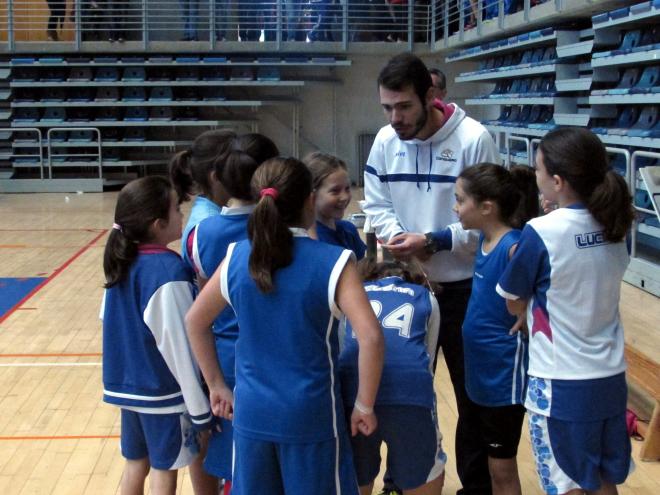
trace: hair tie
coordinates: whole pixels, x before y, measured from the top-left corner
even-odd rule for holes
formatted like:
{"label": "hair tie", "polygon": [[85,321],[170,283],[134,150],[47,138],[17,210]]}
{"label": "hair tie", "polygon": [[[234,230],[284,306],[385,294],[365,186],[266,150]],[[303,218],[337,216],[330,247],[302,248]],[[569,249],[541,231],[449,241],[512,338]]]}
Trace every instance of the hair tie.
{"label": "hair tie", "polygon": [[262,198],[265,196],[270,196],[275,200],[277,199],[279,195],[279,191],[275,188],[265,188],[260,190],[260,198]]}
{"label": "hair tie", "polygon": [[120,231],[118,232],[123,232],[121,225],[116,223],[113,223],[112,228],[115,230]]}

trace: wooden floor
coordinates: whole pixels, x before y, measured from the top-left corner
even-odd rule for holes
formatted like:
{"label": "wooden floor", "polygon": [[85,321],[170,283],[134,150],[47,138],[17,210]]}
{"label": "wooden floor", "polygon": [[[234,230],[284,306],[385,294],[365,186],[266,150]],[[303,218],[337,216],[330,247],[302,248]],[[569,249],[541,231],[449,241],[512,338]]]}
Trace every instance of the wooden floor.
{"label": "wooden floor", "polygon": [[[0,277],[44,277],[42,284],[0,323],[0,489],[1,494],[117,494],[123,465],[118,446],[119,422],[118,409],[101,403],[101,330],[98,315],[102,291],[102,253],[108,229],[111,225],[116,193],[98,194],[68,194],[0,195]],[[660,300],[629,286],[624,286],[622,307],[628,340],[658,361],[660,350],[659,342]],[[459,488],[453,458],[453,449],[456,408],[446,368],[441,364],[436,379],[439,416],[449,459],[445,494],[453,494]],[[628,495],[657,495],[660,491],[660,463],[637,463],[637,469],[619,492]],[[524,494],[540,494],[526,432],[520,447],[519,462]],[[180,494],[192,494],[187,472],[181,472],[179,480]],[[640,444],[634,443],[635,456]]]}

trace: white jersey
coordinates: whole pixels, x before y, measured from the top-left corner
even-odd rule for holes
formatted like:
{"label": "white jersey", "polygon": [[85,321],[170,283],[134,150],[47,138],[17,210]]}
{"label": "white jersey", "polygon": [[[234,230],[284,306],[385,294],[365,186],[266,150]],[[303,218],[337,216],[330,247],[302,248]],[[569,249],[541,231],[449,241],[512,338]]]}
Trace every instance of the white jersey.
{"label": "white jersey", "polygon": [[524,228],[515,254],[499,282],[497,290],[503,297],[511,299],[530,299],[527,316],[530,333],[528,374],[535,377],[568,380],[582,380],[609,377],[625,371],[623,329],[619,314],[620,284],[629,261],[626,242],[611,243],[605,240],[602,227],[585,208],[577,207],[558,209],[547,215],[531,220]]}
{"label": "white jersey", "polygon": [[453,211],[455,183],[459,174],[467,167],[483,162],[499,163],[499,156],[492,138],[488,132],[480,123],[466,116],[464,111],[454,104],[447,105],[450,116],[441,128],[425,141],[416,139],[401,141],[391,125],[383,127],[377,135],[369,156],[364,174],[365,186],[365,211],[379,239],[386,241],[397,234],[405,232],[423,233],[440,231],[449,226],[452,231],[452,250],[437,252],[424,265],[430,280],[438,282],[449,282],[472,278],[472,269],[478,234],[461,228],[457,216]]}

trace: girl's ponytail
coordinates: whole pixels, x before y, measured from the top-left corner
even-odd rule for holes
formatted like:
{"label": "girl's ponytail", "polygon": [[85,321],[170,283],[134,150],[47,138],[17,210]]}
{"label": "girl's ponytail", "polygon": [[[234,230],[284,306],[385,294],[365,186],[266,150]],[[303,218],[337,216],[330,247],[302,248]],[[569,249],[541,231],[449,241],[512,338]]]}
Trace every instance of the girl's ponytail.
{"label": "girl's ponytail", "polygon": [[605,239],[611,242],[619,242],[624,238],[634,219],[634,212],[631,195],[624,179],[610,168],[605,147],[597,136],[586,128],[568,127],[549,132],[541,141],[539,147],[545,167],[549,176],[557,175],[565,180],[583,201],[594,218],[603,226]]}
{"label": "girl's ponytail", "polygon": [[528,166],[518,165],[514,165],[509,169],[511,177],[516,187],[520,193],[520,198],[515,211],[512,216],[510,222],[511,226],[520,230],[529,220],[538,216],[540,212],[539,203],[539,193],[534,170]]}
{"label": "girl's ponytail", "polygon": [[632,204],[632,198],[625,180],[611,168],[606,172],[602,182],[595,187],[587,202],[587,208],[593,216],[604,228],[604,237],[611,242],[617,242],[623,240],[628,232],[634,219],[635,214]]}
{"label": "girl's ponytail", "polygon": [[251,184],[252,196],[257,204],[248,221],[248,236],[252,244],[249,262],[249,271],[260,291],[267,293],[274,289],[273,277],[276,270],[289,265],[293,259],[293,236],[289,227],[300,225],[303,220],[303,208],[306,200],[311,193],[311,175],[303,163],[293,158],[273,158],[263,163],[254,173]]}
{"label": "girl's ponytail", "polygon": [[131,266],[138,254],[138,244],[150,241],[152,223],[159,219],[168,220],[172,190],[172,186],[166,178],[158,176],[149,176],[129,182],[119,193],[115,210],[114,224],[105,247],[103,263],[106,282],[103,287],[109,288],[119,283],[126,278]]}
{"label": "girl's ponytail", "polygon": [[186,202],[191,199],[191,195],[196,194],[195,185],[190,168],[190,159],[192,152],[188,149],[176,153],[171,159],[169,165],[169,174],[172,184],[178,195],[180,202]]}

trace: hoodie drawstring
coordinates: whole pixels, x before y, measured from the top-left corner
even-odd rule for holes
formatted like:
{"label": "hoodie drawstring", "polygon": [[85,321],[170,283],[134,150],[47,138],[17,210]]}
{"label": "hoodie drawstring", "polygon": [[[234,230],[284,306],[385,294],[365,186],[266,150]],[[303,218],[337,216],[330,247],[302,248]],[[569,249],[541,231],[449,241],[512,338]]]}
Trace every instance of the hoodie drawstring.
{"label": "hoodie drawstring", "polygon": [[431,191],[431,172],[433,161],[432,154],[433,156],[432,147],[432,143],[429,143],[429,164],[427,180],[427,192]]}
{"label": "hoodie drawstring", "polygon": [[416,185],[418,189],[420,189],[419,178],[418,161],[419,149],[419,145],[416,144],[416,155],[415,159],[416,175],[415,173],[416,181]]}

